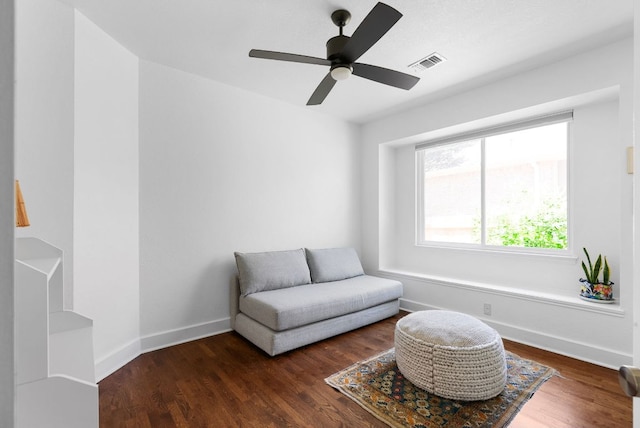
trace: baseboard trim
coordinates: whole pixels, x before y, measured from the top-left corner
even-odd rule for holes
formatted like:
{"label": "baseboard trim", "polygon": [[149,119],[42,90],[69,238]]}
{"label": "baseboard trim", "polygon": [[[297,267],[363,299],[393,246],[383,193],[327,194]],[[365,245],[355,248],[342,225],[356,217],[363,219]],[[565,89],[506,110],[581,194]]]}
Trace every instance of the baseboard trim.
{"label": "baseboard trim", "polygon": [[95,365],[96,379],[97,383],[142,354],[156,350],[203,338],[212,336],[231,331],[229,318],[222,319],[152,334],[140,337],[131,341],[115,351],[96,361]]}
{"label": "baseboard trim", "polygon": [[113,352],[104,357],[101,358],[95,362],[96,383],[105,378],[141,354],[140,340],[138,338],[129,342]]}
{"label": "baseboard trim", "polygon": [[[526,329],[509,324],[498,322],[485,318],[478,318],[499,332],[502,337],[506,339],[591,363],[616,370],[623,364],[632,365],[633,359],[632,354],[627,354],[556,336]],[[400,309],[411,312],[423,310],[446,309],[406,299],[400,299]]]}
{"label": "baseboard trim", "polygon": [[144,353],[211,336],[231,331],[230,324],[230,318],[223,318],[225,319],[216,320],[204,323],[197,324],[185,327],[152,334],[141,337],[141,351]]}

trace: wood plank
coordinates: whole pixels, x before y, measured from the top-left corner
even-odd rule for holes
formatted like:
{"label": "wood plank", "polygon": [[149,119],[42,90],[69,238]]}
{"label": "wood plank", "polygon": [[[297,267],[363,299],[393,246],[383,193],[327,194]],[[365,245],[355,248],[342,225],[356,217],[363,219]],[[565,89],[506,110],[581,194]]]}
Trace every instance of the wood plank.
{"label": "wood plank", "polygon": [[[352,364],[393,347],[394,325],[406,312],[372,325],[274,357],[269,356],[234,332],[227,333],[143,354],[99,383],[100,401],[100,426],[105,428],[124,427],[279,427],[285,426],[378,427],[386,426],[355,403],[325,383],[326,377]],[[556,368],[562,376],[553,378],[543,385],[516,417],[510,426],[516,428],[632,427],[632,400],[624,395],[618,385],[616,371],[506,340],[505,348],[523,357]]]}

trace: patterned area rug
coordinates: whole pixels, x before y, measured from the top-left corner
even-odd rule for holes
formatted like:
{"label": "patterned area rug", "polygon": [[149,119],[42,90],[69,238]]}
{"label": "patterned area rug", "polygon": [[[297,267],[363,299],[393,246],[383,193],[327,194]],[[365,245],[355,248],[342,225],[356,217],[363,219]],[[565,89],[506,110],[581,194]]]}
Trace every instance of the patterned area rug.
{"label": "patterned area rug", "polygon": [[522,407],[542,384],[556,374],[555,370],[530,360],[525,360],[510,352],[506,352],[508,371],[507,385],[502,394],[490,400],[471,402],[449,400],[429,393],[413,385],[401,375],[395,362],[395,352],[393,348],[367,360],[355,364],[325,379],[327,383],[353,400],[376,417],[393,427],[431,428],[435,427],[455,428],[462,427],[466,428],[503,427],[508,425]]}

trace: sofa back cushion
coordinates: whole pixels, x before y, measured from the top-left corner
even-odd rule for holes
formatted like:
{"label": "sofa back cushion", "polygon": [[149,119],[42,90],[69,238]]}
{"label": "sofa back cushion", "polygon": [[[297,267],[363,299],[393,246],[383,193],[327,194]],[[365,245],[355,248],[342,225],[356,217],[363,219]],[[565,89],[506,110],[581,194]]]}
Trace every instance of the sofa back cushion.
{"label": "sofa back cushion", "polygon": [[304,248],[295,250],[266,252],[256,253],[234,253],[238,271],[241,294],[245,296],[257,292],[290,287],[311,283],[310,271],[306,261]]}
{"label": "sofa back cushion", "polygon": [[311,274],[311,277],[314,283],[328,282],[341,280],[357,276],[364,275],[364,272],[355,249],[351,248],[331,248],[329,249],[306,249],[307,260]]}

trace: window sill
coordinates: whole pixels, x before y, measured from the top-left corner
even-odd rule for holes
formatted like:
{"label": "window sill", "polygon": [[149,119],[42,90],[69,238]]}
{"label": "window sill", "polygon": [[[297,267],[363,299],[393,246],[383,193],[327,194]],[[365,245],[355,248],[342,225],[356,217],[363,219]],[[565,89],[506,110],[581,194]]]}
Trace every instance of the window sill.
{"label": "window sill", "polygon": [[548,261],[563,263],[575,263],[579,258],[568,250],[562,251],[536,251],[536,249],[520,249],[502,248],[494,246],[486,246],[482,247],[476,246],[465,246],[457,244],[452,244],[429,242],[421,242],[415,244],[416,247],[428,249],[443,250],[462,252],[488,254],[493,254],[510,257],[520,257],[524,258],[528,257],[532,259],[542,258]]}
{"label": "window sill", "polygon": [[582,311],[590,312],[617,317],[625,317],[625,312],[621,307],[618,301],[611,304],[602,304],[586,301],[576,296],[569,296],[539,292],[532,290],[517,289],[508,287],[461,280],[450,278],[426,275],[410,272],[391,269],[382,269],[377,271],[376,275],[396,279],[403,279],[418,281],[444,286],[470,290],[491,294],[499,295],[533,302],[554,305]]}

